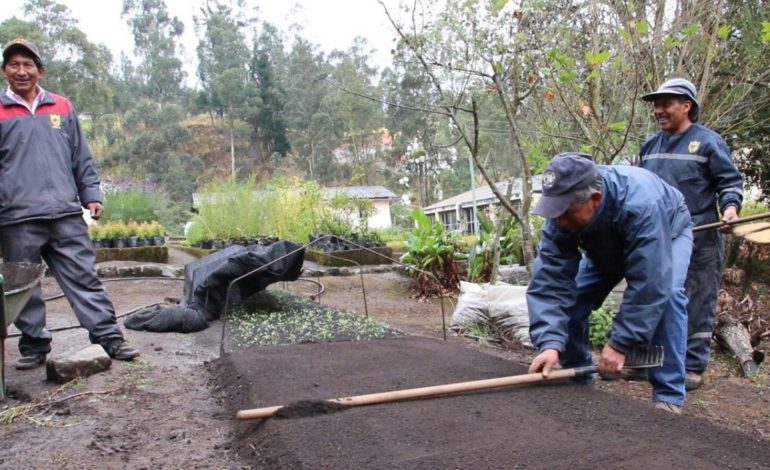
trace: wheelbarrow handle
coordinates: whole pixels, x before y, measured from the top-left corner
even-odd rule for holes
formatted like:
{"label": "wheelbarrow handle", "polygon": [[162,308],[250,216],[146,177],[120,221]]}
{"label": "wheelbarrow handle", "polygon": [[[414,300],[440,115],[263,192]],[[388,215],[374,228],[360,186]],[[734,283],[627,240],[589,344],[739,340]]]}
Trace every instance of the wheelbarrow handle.
{"label": "wheelbarrow handle", "polygon": [[694,227],[692,231],[695,232],[717,228],[720,228],[727,225],[736,225],[766,218],[770,218],[770,212],[765,212],[767,213],[763,213],[745,217],[730,221],[723,221],[701,225]]}

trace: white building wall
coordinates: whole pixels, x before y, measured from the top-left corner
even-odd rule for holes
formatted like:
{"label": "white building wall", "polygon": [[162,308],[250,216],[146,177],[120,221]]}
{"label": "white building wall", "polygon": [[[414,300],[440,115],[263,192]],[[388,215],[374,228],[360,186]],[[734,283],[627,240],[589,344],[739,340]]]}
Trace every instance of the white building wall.
{"label": "white building wall", "polygon": [[370,228],[391,228],[391,223],[390,200],[373,200],[373,205],[375,212],[369,219],[368,223]]}

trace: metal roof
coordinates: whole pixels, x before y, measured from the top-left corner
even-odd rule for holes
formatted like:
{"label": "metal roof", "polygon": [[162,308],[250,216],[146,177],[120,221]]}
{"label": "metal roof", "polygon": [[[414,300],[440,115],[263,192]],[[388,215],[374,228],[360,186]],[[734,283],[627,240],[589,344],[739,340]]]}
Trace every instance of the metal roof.
{"label": "metal roof", "polygon": [[397,199],[398,197],[395,193],[382,186],[350,186],[348,187],[330,187],[324,188],[327,197],[332,198],[338,194],[343,193],[352,198],[363,199]]}
{"label": "metal roof", "polygon": [[[457,206],[464,207],[470,207],[473,203],[473,191],[471,190],[443,200],[435,203],[423,208],[423,211],[427,213],[439,212],[443,209],[453,209]],[[496,202],[497,198],[489,185],[486,185],[475,188],[476,205],[486,205]],[[511,200],[518,200],[521,196],[521,179],[517,179],[513,184],[511,196]],[[539,174],[532,177],[532,192],[537,193],[542,192],[541,178]],[[506,194],[508,189],[508,181],[503,181],[494,184],[502,194]]]}

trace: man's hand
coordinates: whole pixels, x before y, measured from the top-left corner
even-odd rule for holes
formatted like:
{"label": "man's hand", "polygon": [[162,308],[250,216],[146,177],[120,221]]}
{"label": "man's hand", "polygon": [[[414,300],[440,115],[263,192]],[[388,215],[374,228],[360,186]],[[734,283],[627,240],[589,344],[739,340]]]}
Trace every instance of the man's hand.
{"label": "man's hand", "polygon": [[100,202],[96,201],[94,202],[90,202],[86,204],[86,208],[90,210],[90,217],[95,220],[98,220],[102,216],[103,212],[103,206]]}
{"label": "man's hand", "polygon": [[542,372],[543,377],[547,377],[551,370],[558,364],[559,356],[559,351],[555,349],[545,349],[533,360],[529,368],[529,373]]}
{"label": "man's hand", "polygon": [[[722,222],[729,222],[738,220],[739,218],[737,207],[733,205],[728,205],[725,209],[722,218]],[[732,233],[734,226],[733,224],[726,224],[720,227],[720,231],[723,233]]]}
{"label": "man's hand", "polygon": [[625,354],[618,351],[607,344],[603,349],[600,357],[598,369],[601,375],[613,374],[617,374],[621,372],[625,363]]}

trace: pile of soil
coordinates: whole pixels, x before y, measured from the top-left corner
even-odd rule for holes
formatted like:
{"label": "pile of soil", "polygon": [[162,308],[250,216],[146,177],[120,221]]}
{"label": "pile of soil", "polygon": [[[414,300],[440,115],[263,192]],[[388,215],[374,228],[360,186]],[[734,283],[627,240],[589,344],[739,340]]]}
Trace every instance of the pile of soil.
{"label": "pile of soil", "polygon": [[[697,418],[676,417],[643,403],[570,382],[536,385],[428,399],[353,408],[299,418],[244,421],[236,422],[230,448],[251,468],[397,468],[401,469],[424,468],[594,468],[599,465],[615,468],[763,468],[770,462],[770,447]],[[231,413],[244,409],[434,385],[525,373],[522,366],[458,345],[432,339],[411,337],[357,342],[253,348],[236,352],[210,364],[209,369]]]}

